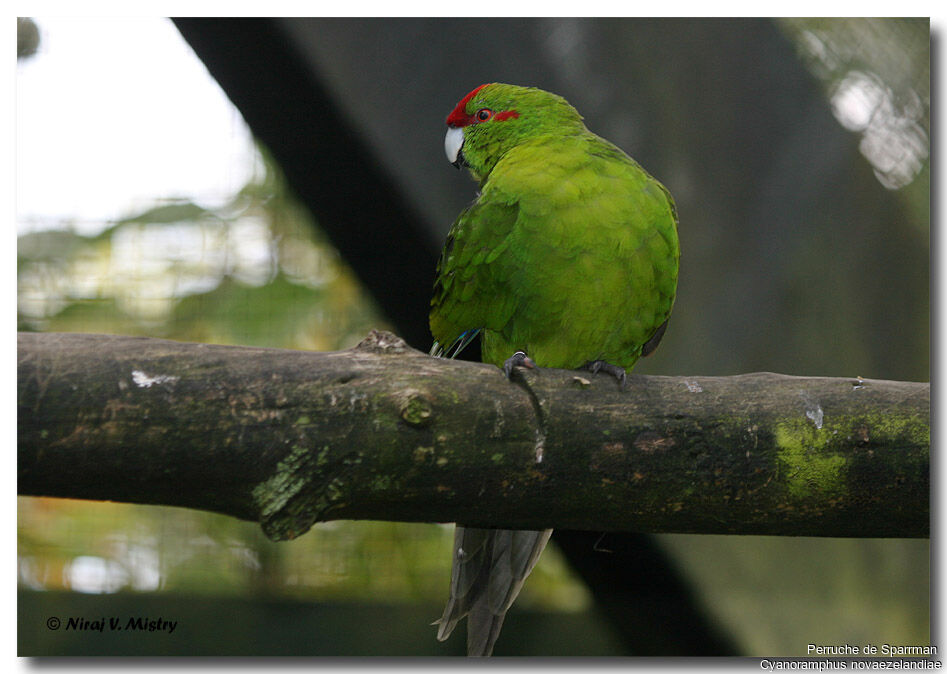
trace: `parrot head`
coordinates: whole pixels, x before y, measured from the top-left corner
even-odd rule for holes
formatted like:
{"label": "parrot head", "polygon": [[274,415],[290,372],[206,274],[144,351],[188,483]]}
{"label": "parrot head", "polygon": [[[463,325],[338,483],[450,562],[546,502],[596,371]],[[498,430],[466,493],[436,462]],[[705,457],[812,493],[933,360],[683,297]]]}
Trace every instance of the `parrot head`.
{"label": "parrot head", "polygon": [[445,150],[449,161],[457,167],[466,166],[478,180],[485,180],[493,168],[506,152],[522,143],[549,135],[567,135],[583,129],[582,117],[566,100],[559,96],[539,89],[498,83],[480,85],[461,99],[446,120],[448,129],[445,141]]}

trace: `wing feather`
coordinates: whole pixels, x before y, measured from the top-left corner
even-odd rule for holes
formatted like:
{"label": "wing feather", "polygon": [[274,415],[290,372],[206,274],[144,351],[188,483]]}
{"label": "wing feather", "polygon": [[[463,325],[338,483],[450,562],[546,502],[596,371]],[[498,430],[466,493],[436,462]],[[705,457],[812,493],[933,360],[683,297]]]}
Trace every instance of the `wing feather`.
{"label": "wing feather", "polygon": [[498,329],[508,321],[513,309],[513,301],[504,280],[509,274],[500,268],[504,260],[500,255],[509,244],[508,239],[519,214],[519,204],[481,197],[462,213],[452,226],[438,265],[431,303],[430,320],[431,331],[438,343],[446,346],[444,354],[469,332],[485,328]]}

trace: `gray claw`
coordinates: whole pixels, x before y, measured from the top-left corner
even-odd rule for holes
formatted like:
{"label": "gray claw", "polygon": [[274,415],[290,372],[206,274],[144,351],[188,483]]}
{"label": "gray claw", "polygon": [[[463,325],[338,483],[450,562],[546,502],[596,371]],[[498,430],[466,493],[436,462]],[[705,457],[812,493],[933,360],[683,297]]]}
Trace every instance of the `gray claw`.
{"label": "gray claw", "polygon": [[602,360],[596,360],[585,364],[583,368],[589,370],[593,375],[601,371],[611,375],[616,378],[623,392],[626,388],[626,373],[624,369],[618,366]]}
{"label": "gray claw", "polygon": [[535,362],[530,359],[524,351],[517,351],[509,358],[504,362],[503,369],[506,377],[510,380],[514,367],[521,367],[532,368],[536,367]]}

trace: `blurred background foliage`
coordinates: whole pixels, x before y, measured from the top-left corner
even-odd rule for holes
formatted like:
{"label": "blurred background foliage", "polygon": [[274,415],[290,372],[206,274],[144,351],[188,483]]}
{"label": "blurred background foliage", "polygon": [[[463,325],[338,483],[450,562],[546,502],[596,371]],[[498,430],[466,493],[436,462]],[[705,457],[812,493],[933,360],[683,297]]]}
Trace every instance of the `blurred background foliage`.
{"label": "blurred background foliage", "polygon": [[373,303],[313,223],[311,217],[290,194],[274,162],[260,148],[257,176],[220,208],[207,209],[187,199],[167,200],[106,225],[99,234],[83,235],[65,226],[26,233],[18,239],[18,318],[20,330],[113,333],[222,344],[236,344],[318,350],[336,350],[352,346],[373,327],[387,327]]}
{"label": "blurred background foliage", "polygon": [[[162,609],[176,616],[229,613],[243,618],[246,631],[230,633],[233,652],[459,653],[463,639],[437,644],[427,623],[438,617],[448,582],[452,526],[374,522],[323,523],[293,543],[272,544],[254,524],[190,510],[21,497],[18,506],[18,582],[21,589],[20,654],[64,652],[140,652],[120,643],[95,645],[36,628],[46,616],[67,611],[116,611],[126,595],[182,598]],[[39,223],[19,213],[17,314],[19,330],[119,333],[200,342],[321,350],[348,349],[374,328],[392,327],[293,193],[265,148],[257,147],[249,181],[214,207],[197,195],[157,196],[143,207],[90,227],[65,214]],[[696,589],[700,600],[747,654],[802,655],[805,643],[929,643],[929,542],[666,535],[657,537]],[[823,101],[840,125],[857,136],[861,159],[851,159],[851,174],[870,167],[875,189],[895,193],[904,207],[895,223],[882,211],[875,224],[865,224],[866,239],[892,235],[891,261],[864,252],[863,265],[892,264],[924,280],[930,273],[914,252],[927,250],[930,233],[930,147],[929,26],[926,20],[792,19],[775,22],[825,95]],[[686,341],[708,317],[693,308],[714,284],[682,273],[682,298],[692,286],[690,314],[682,307],[664,349],[641,371],[723,373],[767,367],[792,372],[792,349],[837,320],[834,302],[845,297],[849,314],[862,304],[883,311],[863,318],[868,323],[885,321],[884,306],[909,314],[910,323],[872,332],[856,321],[825,346],[825,360],[809,359],[807,374],[879,376],[929,380],[929,297],[877,298],[878,288],[859,276],[831,272],[834,243],[862,255],[862,241],[824,242],[833,236],[830,211],[825,222],[800,231],[788,290],[778,300],[801,324],[787,334],[774,322],[768,351],[736,348],[714,360],[694,361]],[[620,645],[596,613],[588,591],[551,546],[513,609],[533,614],[532,627],[505,627],[524,652],[621,653]],[[686,232],[685,264],[728,241],[726,232],[702,231],[684,218],[692,198],[684,146],[668,149],[668,171],[658,174],[678,197]],[[302,613],[291,624],[272,618],[273,632],[261,637],[260,602],[279,602],[290,613],[335,605],[339,634],[285,636],[314,616]],[[18,20],[18,59],[42,59],[43,20]],[[398,636],[374,646],[345,642],[349,619]],[[793,284],[825,284],[825,305],[792,293]],[[727,297],[723,318],[770,301]],[[667,132],[689,121],[680,116],[653,122]],[[166,646],[143,645],[146,652],[181,652],[181,640]],[[902,333],[900,352],[881,363],[871,354],[899,349],[892,336]],[[71,603],[78,596],[116,598],[108,604]],[[847,372],[851,363],[878,364],[874,371]],[[367,608],[380,603],[402,606],[375,614]],[[654,97],[681,97],[681,92],[653,90]],[[193,652],[217,652],[203,641]],[[564,617],[559,623],[542,623],[549,614]],[[744,280],[753,287],[752,264]],[[720,147],[740,141],[721,137]]]}
{"label": "blurred background foliage", "polygon": [[911,187],[906,193],[909,204],[919,209],[914,223],[922,225],[928,218],[930,179],[929,163],[930,143],[930,69],[929,24],[926,20],[905,20],[865,19],[846,21],[823,19],[790,18],[781,21],[782,26],[794,41],[802,58],[824,88],[834,115],[843,127],[861,135],[859,150],[872,166],[879,181],[891,190]]}

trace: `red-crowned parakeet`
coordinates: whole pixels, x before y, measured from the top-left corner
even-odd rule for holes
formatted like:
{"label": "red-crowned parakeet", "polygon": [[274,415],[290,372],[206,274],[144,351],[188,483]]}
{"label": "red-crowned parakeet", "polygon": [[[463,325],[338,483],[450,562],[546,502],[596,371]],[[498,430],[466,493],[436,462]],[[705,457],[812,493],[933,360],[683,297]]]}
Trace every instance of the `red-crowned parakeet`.
{"label": "red-crowned parakeet", "polygon": [[[578,112],[564,98],[539,89],[495,83],[479,86],[461,100],[447,118],[446,153],[453,164],[467,167],[481,187],[478,197],[453,223],[439,262],[430,313],[435,355],[454,355],[478,333],[482,339],[482,360],[504,368],[508,376],[516,365],[606,370],[625,383],[625,370],[656,347],[666,327],[676,292],[679,254],[676,206],[667,190],[618,147],[587,130]],[[490,655],[506,614],[549,539],[551,531],[516,531],[456,527],[450,599],[439,624],[438,639],[445,640],[461,617],[468,616],[468,655]]]}

